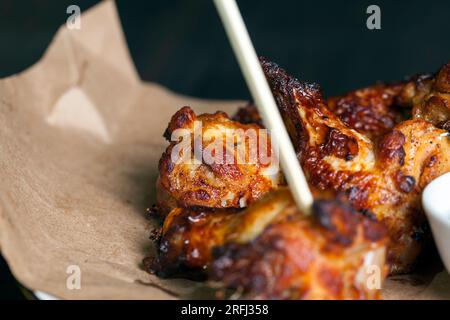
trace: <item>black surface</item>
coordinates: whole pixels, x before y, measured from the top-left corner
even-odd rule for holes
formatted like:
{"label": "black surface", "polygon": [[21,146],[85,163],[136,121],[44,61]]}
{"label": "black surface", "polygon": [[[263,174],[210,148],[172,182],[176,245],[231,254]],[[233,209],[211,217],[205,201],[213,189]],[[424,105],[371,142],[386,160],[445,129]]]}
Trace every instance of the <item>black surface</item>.
{"label": "black surface", "polygon": [[10,272],[6,263],[0,254],[0,300],[5,299],[23,299],[23,295],[19,288],[18,284]]}
{"label": "black surface", "polygon": [[[246,0],[239,3],[258,52],[277,62],[299,78],[320,83],[327,95],[336,94],[380,80],[393,81],[418,72],[433,71],[450,58],[450,44],[448,40],[450,28],[450,0],[376,1],[382,12],[382,30],[370,30],[366,29],[366,8],[372,1],[361,0],[342,1]],[[210,0],[177,0],[129,1],[118,0],[118,7],[132,55],[142,79],[156,81],[181,93],[203,97],[226,98],[244,98],[249,96],[217,15]],[[65,22],[67,15],[65,10],[69,4],[79,4],[82,9],[86,9],[98,1],[19,1],[3,0],[0,5],[0,77],[23,70],[39,59],[59,25]]]}
{"label": "black surface", "polygon": [[[385,319],[387,314],[401,313],[403,319],[419,319],[428,318],[431,311],[435,314],[447,314],[450,301],[312,301],[266,301],[262,300],[252,301],[209,300],[205,301],[168,300],[166,301],[40,301],[26,303],[22,302],[0,302],[0,307],[3,313],[10,313],[20,317],[45,313],[45,319],[61,319],[62,314],[65,319],[84,319],[89,315],[90,317],[127,319],[131,314],[146,314],[148,318],[179,319],[288,319],[300,313],[310,315],[320,319],[330,316],[340,315],[346,319],[366,319],[368,314],[374,319]],[[193,310],[200,307],[215,308],[212,318],[208,314],[195,315]],[[258,305],[260,310],[266,306],[267,314],[249,314],[251,310],[255,313]],[[190,315],[183,314],[188,307],[191,311]]]}
{"label": "black surface", "polygon": [[[378,80],[393,81],[418,72],[433,71],[450,59],[450,0],[348,1],[238,0],[258,53],[277,62],[299,78],[320,83],[326,95],[336,94],[373,83]],[[211,0],[171,0],[131,1],[119,0],[117,5],[132,55],[138,70],[143,79],[160,83],[180,93],[207,98],[249,98],[248,92]],[[99,1],[34,0],[24,1],[2,0],[0,4],[0,77],[17,73],[32,65],[39,59],[59,26],[67,20],[66,7],[71,4],[78,4],[84,10]],[[366,7],[374,2],[382,8],[382,29],[371,31],[366,28]],[[0,297],[17,297],[17,290],[0,262]]]}

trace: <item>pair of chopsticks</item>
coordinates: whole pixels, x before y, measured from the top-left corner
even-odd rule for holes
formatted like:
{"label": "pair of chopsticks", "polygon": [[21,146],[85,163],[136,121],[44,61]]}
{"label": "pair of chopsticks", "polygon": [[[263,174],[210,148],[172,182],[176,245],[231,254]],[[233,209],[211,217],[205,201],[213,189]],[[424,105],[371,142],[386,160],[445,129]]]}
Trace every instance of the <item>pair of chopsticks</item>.
{"label": "pair of chopsticks", "polygon": [[238,7],[235,0],[214,0],[217,9],[247,84],[265,125],[271,132],[272,140],[276,141],[279,151],[281,166],[285,175],[292,194],[297,205],[304,214],[310,214],[312,209],[313,197],[310,191],[304,174],[300,165],[288,134],[264,74],[251,41]]}

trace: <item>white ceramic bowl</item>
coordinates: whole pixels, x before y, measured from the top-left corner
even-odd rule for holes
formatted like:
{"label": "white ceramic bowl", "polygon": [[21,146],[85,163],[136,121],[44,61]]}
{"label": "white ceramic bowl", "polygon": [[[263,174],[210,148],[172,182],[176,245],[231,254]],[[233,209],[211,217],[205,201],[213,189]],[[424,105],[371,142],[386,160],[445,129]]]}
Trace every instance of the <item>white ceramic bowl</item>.
{"label": "white ceramic bowl", "polygon": [[39,300],[60,300],[60,299],[53,296],[44,292],[40,291],[34,291],[34,293],[35,297]]}
{"label": "white ceramic bowl", "polygon": [[430,224],[437,247],[443,262],[449,272],[450,272],[450,173],[447,173],[432,181],[425,189],[422,196],[422,203]]}

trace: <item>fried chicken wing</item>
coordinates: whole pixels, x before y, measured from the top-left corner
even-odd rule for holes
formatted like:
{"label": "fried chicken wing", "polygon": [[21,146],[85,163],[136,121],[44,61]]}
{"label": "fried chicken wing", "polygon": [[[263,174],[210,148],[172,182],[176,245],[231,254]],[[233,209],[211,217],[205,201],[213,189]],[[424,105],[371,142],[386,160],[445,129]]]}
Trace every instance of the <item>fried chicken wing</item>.
{"label": "fried chicken wing", "polygon": [[158,262],[155,264],[159,274],[169,274],[175,272],[180,268],[204,270],[211,261],[211,251],[213,247],[221,245],[236,237],[250,237],[259,232],[286,207],[290,199],[286,197],[278,197],[278,193],[270,192],[267,196],[251,205],[245,210],[239,212],[235,209],[215,209],[201,207],[181,208],[175,208],[167,215],[162,228],[162,235],[158,245],[159,249]]}
{"label": "fried chicken wing", "polygon": [[235,121],[245,124],[256,124],[262,127],[264,127],[262,119],[255,105],[250,103],[243,107],[240,107],[235,114],[232,119]]}
{"label": "fried chicken wing", "polygon": [[[449,106],[450,64],[445,65],[435,76],[419,76],[405,82],[391,85],[377,85],[325,100],[318,85],[300,82],[275,64],[262,58],[261,63],[316,200],[311,216],[306,216],[297,209],[279,171],[259,155],[262,146],[271,151],[269,136],[262,145],[258,143],[256,162],[238,163],[234,146],[244,146],[244,159],[250,159],[249,146],[254,143],[246,135],[232,134],[232,143],[217,147],[214,142],[231,131],[263,128],[256,107],[251,105],[241,108],[231,121],[225,113],[197,115],[187,106],[173,116],[164,135],[170,142],[159,163],[158,206],[166,215],[157,243],[157,256],[145,259],[144,265],[148,271],[165,277],[176,275],[200,277],[215,281],[223,287],[236,289],[247,298],[302,299],[371,299],[379,297],[379,291],[368,284],[371,272],[377,272],[378,283],[388,274],[403,273],[410,270],[429,238],[426,221],[420,203],[421,192],[430,181],[450,170]],[[197,153],[199,148],[208,150],[216,161],[231,153],[232,163],[215,161],[210,163]],[[196,140],[196,124],[201,123],[200,140]],[[187,148],[177,149],[182,141]],[[410,117],[405,111],[412,110]]]}
{"label": "fried chicken wing", "polygon": [[[354,129],[373,140],[378,138],[391,129],[399,122],[407,119],[408,112],[406,108],[401,108],[397,101],[404,93],[404,89],[409,83],[404,82],[396,84],[378,84],[353,91],[341,96],[331,97],[327,100],[327,108],[333,113],[345,124],[350,128]],[[262,120],[255,105],[249,104],[244,107],[239,108],[233,119],[242,123],[255,123],[262,126]]]}
{"label": "fried chicken wing", "polygon": [[450,127],[450,63],[445,64],[435,76],[427,75],[416,76],[402,89],[397,100],[399,105],[406,107],[412,107],[413,117],[417,119],[423,119],[428,121],[439,127],[449,131]]}
{"label": "fried chicken wing", "polygon": [[326,106],[348,126],[364,134],[374,141],[379,137],[386,133],[397,124],[408,119],[424,119],[441,128],[450,129],[450,62],[441,68],[435,75],[425,74],[415,76],[405,81],[392,84],[378,84],[351,92],[342,96],[329,98]]}
{"label": "fried chicken wing", "polygon": [[243,124],[230,120],[226,114],[222,112],[211,114],[196,115],[190,107],[184,107],[173,116],[164,135],[171,142],[161,158],[159,165],[160,175],[158,181],[158,204],[165,213],[176,207],[202,206],[212,208],[241,208],[254,201],[262,195],[283,183],[282,177],[276,160],[271,148],[270,138],[262,128],[255,124]]}
{"label": "fried chicken wing", "polygon": [[368,87],[350,92],[344,96],[332,97],[327,100],[327,106],[343,123],[352,128],[365,135],[372,140],[374,140],[393,128],[396,124],[405,119],[405,114],[404,109],[398,107],[396,99],[400,94],[406,83],[400,83],[396,84],[378,84]]}
{"label": "fried chicken wing", "polygon": [[174,272],[190,270],[203,271],[222,286],[241,290],[247,298],[294,299],[334,299],[377,298],[380,292],[367,282],[370,275],[377,271],[377,281],[382,282],[386,274],[385,255],[387,236],[383,225],[358,213],[348,205],[338,200],[316,200],[313,216],[306,216],[298,211],[289,191],[284,187],[268,194],[241,212],[226,210],[209,211],[205,209],[174,209],[165,220],[159,245],[157,258],[146,263],[148,268],[160,275],[166,276]]}
{"label": "fried chicken wing", "polygon": [[[363,134],[372,140],[376,140],[394,127],[397,123],[413,118],[426,120],[441,128],[450,130],[450,62],[441,68],[435,75],[427,74],[417,75],[405,81],[389,84],[380,83],[360,89],[355,90],[341,96],[327,98],[326,104],[327,108],[349,127]],[[239,109],[233,119],[243,123],[256,123],[262,125],[262,120],[255,106],[250,104]]]}
{"label": "fried chicken wing", "polygon": [[391,239],[388,258],[391,264],[391,273],[399,273],[409,271],[427,239],[426,222],[420,203],[420,196],[423,189],[432,179],[450,171],[450,141],[447,131],[438,128],[428,121],[417,119],[401,122],[386,132],[380,141],[371,139],[366,135],[351,128],[329,110],[318,85],[303,83],[292,77],[275,64],[263,59],[261,63],[297,152],[299,159],[311,185],[322,190],[328,189],[345,192],[352,204],[359,210],[370,211],[387,226]]}

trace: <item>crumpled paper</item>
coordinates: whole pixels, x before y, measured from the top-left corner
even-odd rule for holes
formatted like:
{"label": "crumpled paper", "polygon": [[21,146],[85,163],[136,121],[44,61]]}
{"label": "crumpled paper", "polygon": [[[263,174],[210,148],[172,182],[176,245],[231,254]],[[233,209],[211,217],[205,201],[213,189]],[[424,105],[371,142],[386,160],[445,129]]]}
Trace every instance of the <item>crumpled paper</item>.
{"label": "crumpled paper", "polygon": [[[24,286],[66,299],[151,299],[212,298],[214,292],[204,284],[182,279],[162,280],[143,271],[141,262],[144,257],[154,253],[154,247],[148,237],[156,222],[145,219],[145,209],[155,202],[155,184],[158,160],[166,145],[162,134],[172,114],[184,105],[190,105],[198,112],[212,112],[222,110],[232,113],[242,102],[206,101],[176,94],[156,84],[144,83],[138,77],[127,48],[114,2],[105,1],[81,15],[81,30],[61,27],[41,60],[25,72],[0,80],[0,248],[14,275]],[[430,274],[397,277],[387,281],[383,297],[390,299],[450,299],[450,278],[445,271]]]}

